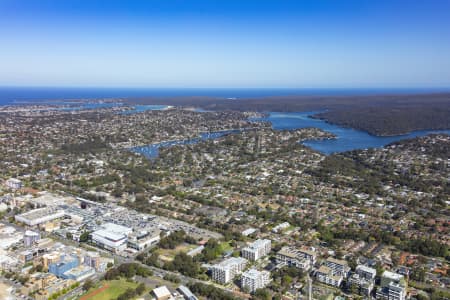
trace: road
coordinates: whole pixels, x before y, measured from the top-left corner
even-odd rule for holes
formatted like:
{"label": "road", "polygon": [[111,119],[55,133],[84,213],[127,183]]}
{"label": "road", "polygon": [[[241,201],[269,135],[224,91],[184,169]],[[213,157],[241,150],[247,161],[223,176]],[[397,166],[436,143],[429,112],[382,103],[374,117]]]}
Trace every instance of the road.
{"label": "road", "polygon": [[[165,270],[155,267],[145,265],[133,258],[141,252],[136,253],[132,258],[125,257],[113,254],[96,248],[97,251],[103,252],[109,256],[113,257],[117,266],[123,263],[137,263],[146,268],[151,270],[154,275],[162,278],[166,275],[170,274],[176,276],[180,279],[180,283],[185,285],[190,282],[200,283],[208,285],[212,285],[217,288],[233,293],[242,297],[242,294],[236,294],[236,292],[228,288],[214,283],[210,281],[206,281],[193,278],[185,276],[179,273]],[[81,246],[81,243],[61,238],[55,234],[49,233],[51,234],[43,234],[43,237],[49,237],[64,244],[79,247]],[[73,298],[79,296],[83,293],[81,286],[76,288],[68,293],[58,298],[58,300],[65,300]],[[20,289],[20,285],[16,285],[14,282],[7,280],[6,282],[13,285],[17,290]],[[103,274],[99,274],[97,273],[95,277],[91,278],[95,281],[98,281]],[[12,223],[4,222],[10,225],[19,230],[22,228]],[[145,249],[146,252],[150,249]],[[23,299],[22,297],[17,299]]]}
{"label": "road", "polygon": [[151,266],[146,265],[140,262],[133,259],[118,256],[114,256],[115,259],[118,265],[124,263],[137,263],[142,266],[152,271],[155,276],[162,278],[166,275],[172,275],[178,277],[180,280],[180,284],[186,285],[188,282],[201,283],[207,285],[212,285],[215,287],[234,294],[242,298],[243,294],[232,290],[228,288],[214,283],[210,281],[206,281],[185,276],[177,272],[174,272]]}
{"label": "road", "polygon": [[22,286],[20,283],[17,283],[12,280],[8,279],[4,277],[0,277],[0,283],[4,284],[4,285],[12,287],[12,289],[11,294],[5,294],[8,296],[13,300],[20,299],[22,300],[27,299],[27,300],[30,299],[31,300],[32,298],[24,296],[21,295],[20,292],[19,292]]}

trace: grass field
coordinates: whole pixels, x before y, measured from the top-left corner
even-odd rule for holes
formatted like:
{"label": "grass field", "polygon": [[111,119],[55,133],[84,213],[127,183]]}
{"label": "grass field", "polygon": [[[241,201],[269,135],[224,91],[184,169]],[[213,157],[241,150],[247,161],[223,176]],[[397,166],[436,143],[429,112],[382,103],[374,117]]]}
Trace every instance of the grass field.
{"label": "grass field", "polygon": [[164,261],[172,261],[176,254],[180,252],[184,252],[185,253],[197,247],[196,245],[186,244],[188,243],[184,243],[180,245],[179,245],[174,249],[159,249],[158,252],[159,256],[160,254],[160,259]]}
{"label": "grass field", "polygon": [[115,299],[121,294],[128,288],[132,288],[132,289],[136,288],[138,284],[134,282],[128,282],[124,279],[119,279],[121,280],[104,281],[98,286],[89,290],[86,294],[79,298],[79,300],[110,300]]}
{"label": "grass field", "polygon": [[233,248],[230,244],[229,242],[223,242],[221,243],[220,244],[220,248],[222,253],[225,252],[233,250]]}

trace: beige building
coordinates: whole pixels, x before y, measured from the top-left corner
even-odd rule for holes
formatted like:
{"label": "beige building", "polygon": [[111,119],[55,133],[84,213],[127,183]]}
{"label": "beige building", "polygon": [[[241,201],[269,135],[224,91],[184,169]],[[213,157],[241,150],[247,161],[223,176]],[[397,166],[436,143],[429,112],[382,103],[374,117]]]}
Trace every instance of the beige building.
{"label": "beige building", "polygon": [[56,252],[48,253],[44,254],[42,257],[42,264],[45,269],[48,270],[48,266],[53,263],[55,263],[59,261],[61,257],[61,255],[60,253],[55,251]]}
{"label": "beige building", "polygon": [[314,264],[316,260],[316,255],[314,251],[309,250],[305,248],[299,248],[301,249],[286,246],[279,251],[276,256],[276,262],[279,264],[283,264],[289,266],[293,266],[306,271],[310,270]]}
{"label": "beige building", "polygon": [[39,290],[43,289],[49,286],[54,282],[58,280],[56,276],[52,274],[48,273],[36,273],[31,276],[27,283],[25,283],[21,289],[21,293],[24,295],[28,295],[33,292]]}
{"label": "beige building", "polygon": [[324,265],[323,265],[317,270],[316,275],[316,277],[318,281],[323,283],[337,287],[341,285],[343,278],[342,276],[337,275],[333,275],[333,272],[331,268]]}

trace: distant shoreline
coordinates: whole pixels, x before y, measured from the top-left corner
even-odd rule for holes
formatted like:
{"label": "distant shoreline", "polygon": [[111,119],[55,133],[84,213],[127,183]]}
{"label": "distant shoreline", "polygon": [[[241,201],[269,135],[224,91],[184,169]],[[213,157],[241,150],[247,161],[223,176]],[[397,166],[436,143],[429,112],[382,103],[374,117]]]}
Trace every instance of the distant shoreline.
{"label": "distant shoreline", "polygon": [[[215,97],[207,96],[190,96],[182,93],[196,93],[200,91],[211,93],[212,89],[206,90],[185,89],[173,90],[165,90],[161,89],[152,91],[159,91],[161,96],[141,97],[105,97],[95,100],[104,102],[119,101],[127,105],[160,105],[176,107],[194,107],[203,111],[225,111],[272,112],[298,112],[326,110],[326,112],[316,114],[313,118],[319,118],[333,124],[365,131],[375,136],[395,136],[420,130],[444,130],[450,128],[450,92],[432,93],[378,94],[389,90],[376,89],[377,94],[361,95],[337,95],[333,96],[313,95],[289,95],[269,96],[277,91],[268,89],[264,90],[247,90],[243,89],[233,90],[215,90],[235,94],[239,90],[244,96],[246,91],[256,98],[246,97],[230,100],[229,94]],[[37,105],[44,102],[40,100],[32,101],[28,99],[29,104]],[[69,93],[65,99],[72,101],[75,95]],[[181,94],[180,96],[167,96],[174,91]],[[264,91],[264,96],[256,97],[258,91]],[[361,93],[362,89],[354,89],[351,91]],[[51,100],[62,101],[60,97],[59,99],[47,99],[47,103]],[[0,100],[2,95],[5,90],[0,89]],[[294,90],[284,89],[285,94]],[[85,99],[85,101],[95,101],[93,99]],[[59,90],[60,94],[67,90]],[[100,91],[90,89],[90,91]]]}
{"label": "distant shoreline", "polygon": [[107,101],[112,99],[123,98],[130,100],[138,98],[159,98],[167,100],[180,97],[193,98],[202,98],[206,97],[230,101],[271,97],[334,97],[390,95],[425,94],[450,93],[450,87],[434,88],[93,88],[21,87],[0,87],[0,105],[13,104],[20,104],[24,102],[31,103],[46,101],[73,101],[77,102],[81,100],[103,100]]}

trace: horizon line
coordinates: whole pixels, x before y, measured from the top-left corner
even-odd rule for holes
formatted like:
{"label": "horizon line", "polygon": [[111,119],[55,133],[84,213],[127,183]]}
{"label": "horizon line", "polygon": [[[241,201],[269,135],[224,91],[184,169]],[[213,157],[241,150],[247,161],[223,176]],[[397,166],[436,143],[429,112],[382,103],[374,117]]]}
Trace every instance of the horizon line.
{"label": "horizon line", "polygon": [[186,90],[192,89],[193,90],[215,90],[219,89],[226,90],[230,89],[231,90],[371,90],[390,90],[427,90],[446,89],[450,90],[450,86],[418,86],[414,87],[400,86],[395,86],[351,87],[190,87],[170,86],[166,87],[136,86],[74,86],[62,86],[40,85],[0,85],[0,88],[35,88],[39,89],[43,88],[56,89],[138,89],[159,90],[163,89]]}

